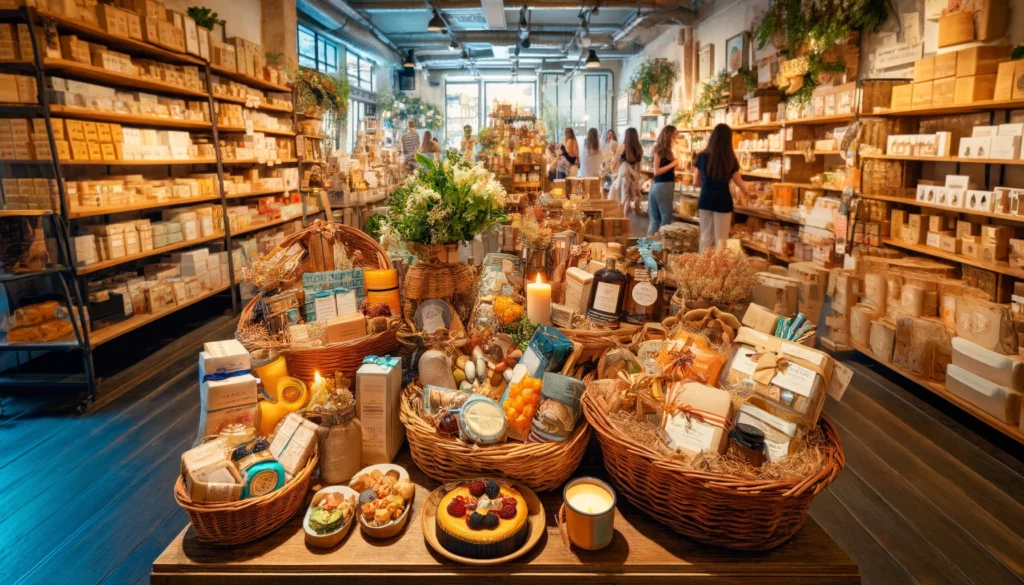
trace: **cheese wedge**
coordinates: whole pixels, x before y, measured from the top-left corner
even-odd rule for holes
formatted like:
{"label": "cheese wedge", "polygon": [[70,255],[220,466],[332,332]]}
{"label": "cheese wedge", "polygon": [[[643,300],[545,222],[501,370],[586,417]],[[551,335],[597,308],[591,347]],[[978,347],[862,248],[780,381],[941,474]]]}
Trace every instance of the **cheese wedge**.
{"label": "cheese wedge", "polygon": [[1021,394],[1010,388],[992,382],[970,372],[954,364],[950,364],[947,369],[947,377],[946,384],[947,390],[970,403],[1003,422],[1012,425],[1018,425],[1021,408]]}

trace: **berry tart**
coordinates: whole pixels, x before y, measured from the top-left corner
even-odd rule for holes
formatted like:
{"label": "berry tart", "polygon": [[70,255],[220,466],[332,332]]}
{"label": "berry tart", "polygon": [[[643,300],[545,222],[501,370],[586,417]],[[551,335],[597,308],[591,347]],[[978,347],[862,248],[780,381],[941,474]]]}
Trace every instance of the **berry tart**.
{"label": "berry tart", "polygon": [[436,518],[436,536],[440,545],[453,554],[476,559],[491,559],[509,555],[521,548],[527,540],[529,528],[527,504],[519,492],[492,480],[476,480],[461,485],[450,491],[439,502]]}

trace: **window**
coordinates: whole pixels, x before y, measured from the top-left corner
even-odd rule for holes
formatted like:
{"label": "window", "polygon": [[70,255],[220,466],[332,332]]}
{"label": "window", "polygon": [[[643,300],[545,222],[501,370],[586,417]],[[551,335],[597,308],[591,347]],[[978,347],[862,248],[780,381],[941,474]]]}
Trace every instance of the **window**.
{"label": "window", "polygon": [[566,127],[572,127],[580,139],[592,127],[597,129],[602,140],[608,129],[613,127],[611,118],[612,108],[612,99],[610,91],[610,75],[606,73],[580,74],[568,79],[552,74],[544,75],[542,79],[542,109],[541,114],[548,128],[549,138],[560,140],[562,129]]}
{"label": "window", "polygon": [[447,82],[445,86],[445,128],[446,150],[452,148],[458,149],[461,145],[464,126],[468,125],[472,127],[475,134],[479,129],[480,119],[479,120],[480,83],[476,81],[470,82]]}
{"label": "window", "polygon": [[489,118],[491,106],[496,102],[510,103],[524,106],[536,112],[536,82],[523,82],[515,83],[492,81],[484,82],[485,102],[486,106],[485,119]]}
{"label": "window", "polygon": [[315,32],[300,25],[298,29],[298,43],[299,65],[315,69],[327,73],[338,73],[338,45]]}
{"label": "window", "polygon": [[374,91],[374,64],[367,59],[347,49],[346,54],[346,72],[351,86],[363,89],[370,91]]}
{"label": "window", "polygon": [[348,112],[347,137],[347,144],[345,150],[350,153],[354,151],[358,138],[359,131],[361,130],[361,123],[366,115],[368,103],[357,100],[351,100]]}

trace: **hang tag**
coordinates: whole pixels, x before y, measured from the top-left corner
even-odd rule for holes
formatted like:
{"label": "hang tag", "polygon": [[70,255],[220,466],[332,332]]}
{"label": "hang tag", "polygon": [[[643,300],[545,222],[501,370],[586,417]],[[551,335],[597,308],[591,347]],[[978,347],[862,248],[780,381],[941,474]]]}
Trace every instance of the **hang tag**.
{"label": "hang tag", "polygon": [[852,379],[853,373],[852,369],[838,362],[835,362],[832,375],[829,386],[826,393],[831,396],[837,401],[841,400],[849,384]]}

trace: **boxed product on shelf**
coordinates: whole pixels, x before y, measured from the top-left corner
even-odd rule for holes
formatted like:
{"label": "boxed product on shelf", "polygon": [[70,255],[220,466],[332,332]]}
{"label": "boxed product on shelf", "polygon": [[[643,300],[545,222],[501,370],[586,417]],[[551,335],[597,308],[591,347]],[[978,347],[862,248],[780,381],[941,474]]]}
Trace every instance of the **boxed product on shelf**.
{"label": "boxed product on shelf", "polygon": [[973,13],[969,10],[948,13],[941,16],[938,21],[938,47],[942,48],[959,44],[967,43],[975,40],[974,21]]}
{"label": "boxed product on shelf", "polygon": [[951,142],[951,132],[937,132],[933,134],[891,135],[887,138],[886,154],[893,155],[949,157]]}
{"label": "boxed product on shelf", "polygon": [[60,206],[56,183],[53,179],[35,178],[23,178],[19,179],[5,178],[0,183],[7,209],[14,210],[47,210],[60,211]]}
{"label": "boxed product on shelf", "polygon": [[954,103],[959,104],[969,104],[981,101],[993,100],[997,76],[996,74],[983,74],[956,78]]}

